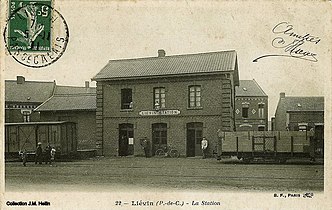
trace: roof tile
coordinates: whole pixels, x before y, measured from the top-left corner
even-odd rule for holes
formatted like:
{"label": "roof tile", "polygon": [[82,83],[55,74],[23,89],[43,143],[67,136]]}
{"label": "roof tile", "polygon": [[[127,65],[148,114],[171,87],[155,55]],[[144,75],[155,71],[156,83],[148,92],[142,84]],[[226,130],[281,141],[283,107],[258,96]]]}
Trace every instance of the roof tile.
{"label": "roof tile", "polygon": [[240,85],[235,88],[235,92],[237,97],[254,96],[267,96],[267,94],[266,94],[255,80],[240,80]]}
{"label": "roof tile", "polygon": [[286,112],[287,111],[323,111],[324,109],[324,97],[291,97],[287,96],[287,97],[280,99],[285,101],[284,102],[283,104],[284,104]]}
{"label": "roof tile", "polygon": [[37,103],[41,103],[48,99],[48,98],[52,96],[55,84],[55,82],[30,81],[26,81],[22,84],[17,84],[17,81],[13,80],[6,80],[5,83],[5,101],[8,102],[22,102]]}
{"label": "roof tile", "polygon": [[195,54],[177,55],[161,57],[154,57],[133,59],[111,60],[109,62],[94,78],[95,80],[108,79],[115,79],[135,77],[157,76],[170,75],[176,75],[198,73],[203,73],[235,70],[236,66],[236,53],[233,49],[232,51],[224,51],[204,53]]}
{"label": "roof tile", "polygon": [[96,110],[96,87],[90,87],[88,88],[84,87],[62,86],[56,86],[56,90],[54,96],[36,108],[36,111],[58,111],[81,110]]}

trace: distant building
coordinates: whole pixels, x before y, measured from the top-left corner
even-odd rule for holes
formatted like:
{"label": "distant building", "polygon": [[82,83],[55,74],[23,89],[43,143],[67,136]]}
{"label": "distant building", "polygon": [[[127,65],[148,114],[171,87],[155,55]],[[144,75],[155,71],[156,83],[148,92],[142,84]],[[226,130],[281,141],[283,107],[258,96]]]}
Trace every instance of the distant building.
{"label": "distant building", "polygon": [[78,139],[77,148],[78,150],[89,149],[95,149],[96,145],[95,141],[96,121],[96,87],[89,87],[89,82],[86,82],[86,87],[62,86],[56,86],[55,92],[53,96],[37,107],[35,111],[40,112],[41,121],[65,121],[72,122],[76,123],[77,133],[77,141]]}
{"label": "distant building", "polygon": [[288,130],[297,131],[301,131],[314,129],[318,127],[324,127],[324,97],[300,97],[286,96],[285,93],[280,93],[280,97],[275,114],[275,118],[272,119],[274,130],[281,131]]}
{"label": "distant building", "polygon": [[206,136],[209,142],[208,152],[211,156],[217,144],[217,134],[218,129],[225,131],[235,131],[234,113],[235,93],[235,88],[239,83],[237,56],[235,51],[226,51],[206,53],[166,56],[165,50],[158,50],[158,57],[116,60],[111,60],[94,78],[97,82],[97,111],[96,115],[97,129],[97,146],[99,153],[110,156],[143,155],[144,152],[139,142],[146,137],[151,143],[152,156],[158,148],[169,145],[178,150],[183,157],[201,156],[201,137]]}
{"label": "distant building", "polygon": [[255,80],[240,80],[240,85],[235,88],[235,117],[236,131],[252,131],[256,130],[261,131],[268,130],[268,97],[267,95]]}
{"label": "distant building", "polygon": [[5,80],[5,123],[28,122],[33,122],[40,121],[40,117],[38,112],[33,112],[33,108],[34,109],[53,95],[54,90],[56,85],[55,81],[50,82],[38,81],[26,81],[24,76],[17,76],[17,80]]}

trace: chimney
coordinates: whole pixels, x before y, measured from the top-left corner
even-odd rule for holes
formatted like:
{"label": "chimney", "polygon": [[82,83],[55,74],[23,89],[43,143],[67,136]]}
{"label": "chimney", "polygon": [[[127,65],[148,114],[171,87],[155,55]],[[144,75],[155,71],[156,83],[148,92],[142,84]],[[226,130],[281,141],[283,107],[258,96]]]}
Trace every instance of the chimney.
{"label": "chimney", "polygon": [[283,92],[280,93],[280,98],[285,98],[285,93]]}
{"label": "chimney", "polygon": [[89,81],[85,81],[85,88],[89,88]]}
{"label": "chimney", "polygon": [[166,54],[165,50],[161,49],[159,49],[158,52],[158,57],[165,57],[166,55]]}
{"label": "chimney", "polygon": [[17,84],[24,84],[25,80],[26,79],[22,76],[17,76]]}

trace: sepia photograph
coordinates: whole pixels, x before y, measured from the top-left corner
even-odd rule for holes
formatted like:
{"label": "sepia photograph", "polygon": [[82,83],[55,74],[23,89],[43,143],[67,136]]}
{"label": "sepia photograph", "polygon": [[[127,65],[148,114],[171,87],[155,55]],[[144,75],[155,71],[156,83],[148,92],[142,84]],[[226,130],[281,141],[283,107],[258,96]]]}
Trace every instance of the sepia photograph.
{"label": "sepia photograph", "polygon": [[1,113],[1,209],[218,209],[330,209],[332,204],[329,198],[331,191],[331,90],[332,86],[331,61],[331,1],[206,1],[166,1],[16,0],[0,1],[1,15]]}

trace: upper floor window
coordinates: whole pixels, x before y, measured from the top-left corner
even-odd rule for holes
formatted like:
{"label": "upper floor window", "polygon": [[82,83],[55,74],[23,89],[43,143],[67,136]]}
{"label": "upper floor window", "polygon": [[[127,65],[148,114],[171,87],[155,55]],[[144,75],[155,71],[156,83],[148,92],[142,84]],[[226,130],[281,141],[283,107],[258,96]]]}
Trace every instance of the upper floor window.
{"label": "upper floor window", "polygon": [[166,107],[165,92],[165,88],[163,87],[157,87],[159,88],[154,88],[154,109],[162,109]]}
{"label": "upper floor window", "polygon": [[248,118],[249,112],[249,104],[248,103],[244,103],[243,105],[242,103],[242,117],[244,118]]}
{"label": "upper floor window", "polygon": [[121,89],[121,109],[132,109],[132,89]]}
{"label": "upper floor window", "polygon": [[201,107],[201,86],[197,85],[193,86],[189,86],[189,106],[190,108],[197,107]]}
{"label": "upper floor window", "polygon": [[258,103],[258,112],[259,118],[264,118],[264,103],[260,103],[259,105]]}

